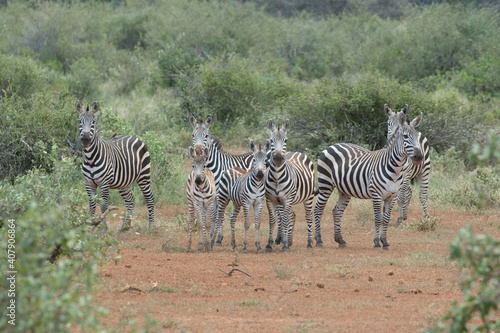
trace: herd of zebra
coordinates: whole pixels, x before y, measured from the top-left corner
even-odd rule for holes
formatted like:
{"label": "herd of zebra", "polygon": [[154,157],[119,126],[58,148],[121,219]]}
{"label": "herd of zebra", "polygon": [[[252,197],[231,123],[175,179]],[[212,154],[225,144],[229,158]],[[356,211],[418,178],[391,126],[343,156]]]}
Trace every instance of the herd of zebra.
{"label": "herd of zebra", "polygon": [[[342,236],[340,223],[343,213],[351,198],[372,199],[375,218],[375,248],[389,249],[387,238],[387,228],[393,206],[397,199],[399,206],[398,225],[406,219],[409,203],[412,195],[409,181],[418,177],[420,185],[420,200],[424,210],[424,216],[429,217],[427,206],[427,188],[430,169],[429,146],[426,138],[415,129],[422,121],[422,112],[413,121],[407,121],[408,105],[404,106],[400,112],[393,112],[386,103],[384,111],[388,118],[387,147],[374,152],[350,143],[341,143],[330,146],[320,154],[317,164],[318,188],[315,189],[314,166],[311,160],[302,152],[287,152],[287,132],[291,129],[288,118],[282,125],[269,119],[267,126],[271,135],[264,145],[249,141],[250,152],[239,156],[223,151],[220,141],[212,136],[209,131],[213,118],[209,115],[204,121],[190,114],[189,121],[193,129],[193,144],[189,149],[193,170],[188,177],[187,192],[189,212],[189,230],[188,249],[190,249],[194,222],[198,214],[198,252],[211,250],[217,237],[216,246],[220,246],[223,238],[222,226],[226,207],[231,200],[234,206],[230,216],[231,247],[235,250],[234,225],[239,211],[243,207],[245,233],[242,252],[246,253],[251,208],[254,207],[255,227],[255,243],[258,253],[262,253],[259,236],[261,210],[265,200],[269,213],[269,236],[265,251],[271,253],[273,243],[282,245],[282,251],[287,252],[292,244],[295,219],[292,206],[300,203],[304,205],[308,234],[307,249],[313,248],[313,198],[318,195],[314,211],[316,247],[322,247],[320,224],[325,206],[334,189],[338,190],[339,198],[333,210],[334,222],[334,238],[341,248],[347,246]],[[101,212],[107,211],[109,189],[117,189],[125,201],[127,210],[121,231],[128,231],[134,206],[134,198],[130,190],[131,183],[137,182],[148,206],[150,228],[154,226],[154,199],[151,191],[150,156],[144,144],[134,136],[126,135],[115,136],[107,141],[98,137],[94,115],[99,111],[99,102],[94,102],[91,109],[84,110],[81,101],[76,101],[76,109],[79,113],[79,129],[84,155],[82,169],[90,204],[90,215],[94,218],[96,203],[95,199],[97,187],[101,187]],[[272,236],[277,217],[278,224],[276,239]]]}

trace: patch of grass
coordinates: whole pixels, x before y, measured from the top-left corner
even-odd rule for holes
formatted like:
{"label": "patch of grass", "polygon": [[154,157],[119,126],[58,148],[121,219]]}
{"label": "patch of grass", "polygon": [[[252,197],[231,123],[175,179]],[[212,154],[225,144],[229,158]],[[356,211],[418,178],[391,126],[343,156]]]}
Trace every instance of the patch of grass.
{"label": "patch of grass", "polygon": [[310,321],[305,321],[305,322],[301,324],[296,328],[295,328],[288,326],[287,329],[288,332],[301,333],[303,333],[308,332],[317,328],[323,325],[323,323],[312,322]]}
{"label": "patch of grass", "polygon": [[164,325],[163,323],[162,328],[166,328],[164,329],[171,328],[178,328],[182,330],[184,330],[182,327],[182,321],[180,320],[176,320],[171,318],[167,318],[169,319],[166,319]]}
{"label": "patch of grass", "polygon": [[179,288],[166,285],[158,285],[160,286],[156,286],[156,288],[152,291],[159,292],[174,293],[179,292],[180,289]]}
{"label": "patch of grass", "polygon": [[253,300],[246,300],[240,303],[241,306],[259,306],[263,305],[263,302],[261,300],[257,300],[251,299]]}
{"label": "patch of grass", "polygon": [[298,267],[288,268],[286,264],[274,263],[276,264],[271,264],[271,266],[276,275],[278,279],[285,280],[290,278],[291,274],[294,270],[298,269]]}
{"label": "patch of grass", "polygon": [[438,227],[438,223],[437,222],[441,219],[437,217],[431,217],[429,218],[424,218],[417,221],[418,222],[411,223],[404,225],[404,228],[410,230],[423,231],[421,232],[433,231]]}
{"label": "patch of grass", "polygon": [[354,274],[352,269],[351,266],[347,265],[336,265],[332,267],[327,267],[326,269],[334,272],[338,277],[343,279],[344,278],[349,277],[354,278]]}
{"label": "patch of grass", "polygon": [[174,236],[171,235],[169,236],[161,239],[161,242],[160,251],[168,253],[185,252],[187,251],[185,247],[180,245],[175,242],[176,238],[174,241]]}

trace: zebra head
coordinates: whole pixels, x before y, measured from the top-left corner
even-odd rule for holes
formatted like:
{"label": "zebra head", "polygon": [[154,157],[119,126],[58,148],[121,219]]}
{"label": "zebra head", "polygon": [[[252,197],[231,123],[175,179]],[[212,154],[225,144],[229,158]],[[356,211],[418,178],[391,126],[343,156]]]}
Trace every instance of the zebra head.
{"label": "zebra head", "polygon": [[93,103],[91,111],[88,105],[85,111],[81,102],[77,101],[75,105],[76,109],[80,113],[79,120],[79,128],[80,136],[83,148],[89,148],[93,142],[97,132],[95,122],[95,114],[99,111],[100,107],[99,103],[97,101]]}
{"label": "zebra head", "polygon": [[208,146],[207,140],[209,136],[209,129],[213,122],[213,119],[211,115],[208,115],[204,123],[202,117],[198,122],[195,117],[191,112],[189,117],[189,121],[193,129],[192,135],[193,141],[193,147],[196,149],[203,149]]}
{"label": "zebra head", "polygon": [[[384,111],[385,113],[388,117],[388,130],[387,139],[389,140],[392,136],[397,130],[399,125],[398,115],[399,114],[392,111],[386,103],[384,106]],[[406,115],[408,114],[408,110],[409,108],[407,104],[405,104],[403,108],[402,108],[400,112],[402,112]]]}
{"label": "zebra head", "polygon": [[270,142],[268,139],[263,150],[260,142],[257,150],[253,141],[254,140],[250,140],[249,146],[253,154],[252,171],[259,181],[263,179],[266,169],[267,151],[269,150]]}
{"label": "zebra head", "polygon": [[205,173],[205,167],[208,154],[208,148],[201,149],[197,148],[190,147],[189,148],[189,153],[193,160],[192,163],[195,179],[195,184],[199,186],[205,181],[206,174]]}
{"label": "zebra head", "polygon": [[423,116],[422,112],[414,119],[408,124],[405,112],[398,112],[397,114],[399,121],[399,129],[401,132],[403,139],[403,143],[406,154],[411,160],[414,165],[420,164],[423,160],[423,155],[421,147],[420,149],[419,137],[419,133],[415,128],[419,125],[421,121]]}
{"label": "zebra head", "polygon": [[270,146],[271,154],[271,158],[274,163],[277,167],[280,167],[284,161],[286,153],[287,132],[290,128],[290,122],[287,118],[283,124],[283,128],[281,130],[279,123],[277,129],[273,120],[271,118],[268,122],[268,127],[271,131]]}

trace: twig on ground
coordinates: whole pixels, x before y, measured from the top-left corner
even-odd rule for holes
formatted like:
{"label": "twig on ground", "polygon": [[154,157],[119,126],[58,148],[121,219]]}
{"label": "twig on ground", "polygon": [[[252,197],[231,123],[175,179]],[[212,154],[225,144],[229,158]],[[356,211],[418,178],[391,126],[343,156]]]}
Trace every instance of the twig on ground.
{"label": "twig on ground", "polygon": [[248,277],[252,277],[250,275],[243,271],[239,269],[234,268],[232,269],[227,273],[219,268],[219,270],[228,276],[232,276],[232,274],[234,271],[238,271],[248,276]]}

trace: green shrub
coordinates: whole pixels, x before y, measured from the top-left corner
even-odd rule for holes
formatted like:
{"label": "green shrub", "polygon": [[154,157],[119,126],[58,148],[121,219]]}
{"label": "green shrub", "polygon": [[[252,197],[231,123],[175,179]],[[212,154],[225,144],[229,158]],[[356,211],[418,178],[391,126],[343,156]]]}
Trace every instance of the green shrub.
{"label": "green shrub", "polygon": [[147,32],[145,24],[148,18],[146,14],[137,14],[128,16],[126,15],[115,17],[113,21],[110,25],[111,29],[114,30],[110,36],[114,45],[119,49],[132,51],[137,47],[146,48],[147,44],[145,40]]}
{"label": "green shrub", "polygon": [[35,61],[27,57],[11,57],[0,54],[0,98],[9,98],[14,95],[18,98],[25,99],[30,98],[35,92],[43,90],[46,86],[46,77],[42,69],[37,64]]}
{"label": "green shrub", "polygon": [[70,93],[75,96],[80,100],[98,100],[100,96],[99,85],[102,81],[102,75],[97,64],[93,58],[81,58],[73,63],[70,67],[70,74],[66,75],[66,80]]}
{"label": "green shrub", "polygon": [[[438,322],[435,328],[426,332],[498,332],[500,328],[500,322],[495,315],[499,309],[500,299],[500,242],[492,238],[489,234],[475,235],[471,226],[465,229],[461,229],[458,236],[452,242],[450,246],[450,260],[456,260],[459,268],[464,277],[461,287],[464,292],[462,304],[454,300],[453,305],[444,318]],[[471,320],[477,317],[479,325],[472,324]]]}

